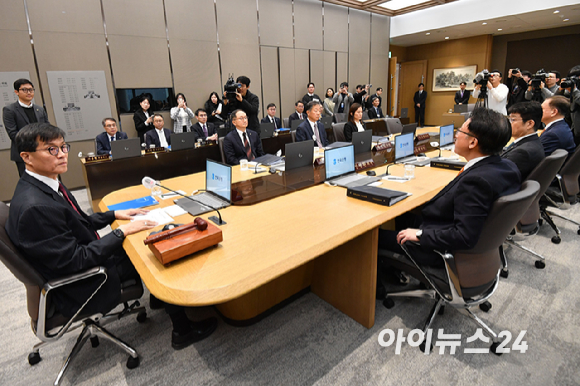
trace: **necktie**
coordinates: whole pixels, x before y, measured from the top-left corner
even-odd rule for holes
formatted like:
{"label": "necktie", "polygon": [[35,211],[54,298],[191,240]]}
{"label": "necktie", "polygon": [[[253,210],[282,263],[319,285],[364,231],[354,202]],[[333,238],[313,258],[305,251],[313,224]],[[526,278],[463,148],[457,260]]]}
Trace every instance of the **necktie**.
{"label": "necktie", "polygon": [[[63,197],[72,207],[82,218],[82,216],[81,214],[70,198],[67,193],[62,183],[59,183],[59,189],[58,187],[59,192],[63,195]],[[95,234],[98,240],[100,237],[96,231]]]}
{"label": "necktie", "polygon": [[459,175],[464,171],[464,167],[462,167],[458,174]]}
{"label": "necktie", "polygon": [[463,99],[463,91],[461,91],[461,96]]}
{"label": "necktie", "polygon": [[115,136],[111,136],[111,141],[115,141]]}
{"label": "necktie", "polygon": [[316,138],[316,141],[319,148],[321,148],[323,147],[320,139],[318,128],[316,123],[314,123],[313,125],[312,123],[313,132]]}
{"label": "necktie", "polygon": [[254,158],[253,154],[245,132],[243,134],[244,144],[244,148],[247,156],[247,160],[251,162]]}
{"label": "necktie", "polygon": [[375,110],[378,118],[379,115],[378,108],[375,108]]}
{"label": "necktie", "polygon": [[277,130],[277,127],[275,119],[272,117],[270,117],[272,123],[274,123],[275,130],[276,128]]}
{"label": "necktie", "polygon": [[204,123],[203,128],[204,136],[206,137],[208,136],[208,132],[205,124]]}

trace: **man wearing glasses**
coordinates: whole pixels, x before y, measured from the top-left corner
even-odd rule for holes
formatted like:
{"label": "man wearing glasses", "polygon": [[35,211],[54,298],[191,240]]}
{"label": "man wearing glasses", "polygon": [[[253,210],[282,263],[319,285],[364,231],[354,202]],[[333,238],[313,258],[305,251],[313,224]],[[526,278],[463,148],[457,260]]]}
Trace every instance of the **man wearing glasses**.
{"label": "man wearing glasses", "polygon": [[260,139],[258,135],[255,131],[248,129],[248,118],[246,114],[243,110],[239,109],[232,112],[232,123],[235,129],[228,133],[224,139],[223,144],[223,150],[225,158],[227,164],[232,165],[236,165],[240,164],[240,160],[245,159],[248,161],[252,161],[256,158],[264,155]]}
{"label": "man wearing glasses", "polygon": [[18,132],[25,126],[31,123],[48,123],[48,117],[43,107],[32,103],[35,89],[31,81],[24,79],[19,79],[14,82],[14,92],[18,97],[18,101],[3,108],[3,120],[5,128],[11,141],[11,160],[15,162],[19,173],[19,178],[23,175],[25,168],[24,162],[20,156],[15,143],[15,138]]}
{"label": "man wearing glasses", "polygon": [[[508,87],[502,83],[502,76],[501,72],[497,70],[493,70],[487,83],[487,107],[498,112],[503,115],[507,115],[507,109],[506,109],[509,91]],[[481,90],[481,84],[476,84],[472,95],[475,99],[479,97]]]}

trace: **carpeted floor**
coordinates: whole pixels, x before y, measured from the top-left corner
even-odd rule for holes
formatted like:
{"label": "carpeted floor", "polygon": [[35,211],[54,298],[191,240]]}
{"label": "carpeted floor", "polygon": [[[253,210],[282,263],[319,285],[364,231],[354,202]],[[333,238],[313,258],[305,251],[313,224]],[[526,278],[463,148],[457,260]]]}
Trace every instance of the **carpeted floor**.
{"label": "carpeted floor", "polygon": [[[545,224],[537,236],[526,239],[521,243],[546,256],[546,268],[540,271],[534,267],[534,259],[516,250],[509,249],[510,276],[502,280],[496,293],[491,299],[493,307],[489,313],[474,311],[497,332],[511,331],[510,348],[519,332],[525,329],[526,353],[512,352],[498,356],[491,354],[465,354],[464,347],[488,348],[489,344],[478,341],[468,344],[465,339],[475,334],[476,324],[449,307],[434,323],[433,329],[444,329],[445,333],[461,334],[461,345],[454,354],[434,352],[427,355],[403,342],[399,355],[395,355],[395,344],[382,348],[377,341],[382,329],[403,330],[405,336],[413,329],[422,327],[433,301],[419,299],[397,300],[394,308],[387,310],[378,300],[374,327],[367,330],[310,292],[253,326],[242,328],[229,326],[220,320],[217,331],[209,338],[180,351],[174,351],[170,345],[171,323],[163,310],[148,310],[149,321],[139,325],[132,316],[110,325],[109,329],[135,348],[141,356],[141,366],[131,371],[125,367],[127,356],[111,344],[102,340],[99,347],[84,346],[65,378],[64,384],[89,385],[414,385],[580,385],[580,320],[577,315],[580,304],[580,268],[577,261],[580,253],[580,238],[574,225],[555,219],[562,232],[562,244],[551,244],[552,230]],[[27,355],[37,341],[30,328],[24,288],[4,266],[0,266],[0,304],[2,308],[0,338],[3,345],[0,355],[0,385],[50,385],[75,342],[74,332],[41,350],[42,361],[34,367],[28,364]],[[217,314],[212,307],[188,310],[192,320]],[[86,191],[73,192],[84,208],[89,209]],[[580,221],[580,204],[564,214]],[[142,299],[148,306],[148,292]]]}

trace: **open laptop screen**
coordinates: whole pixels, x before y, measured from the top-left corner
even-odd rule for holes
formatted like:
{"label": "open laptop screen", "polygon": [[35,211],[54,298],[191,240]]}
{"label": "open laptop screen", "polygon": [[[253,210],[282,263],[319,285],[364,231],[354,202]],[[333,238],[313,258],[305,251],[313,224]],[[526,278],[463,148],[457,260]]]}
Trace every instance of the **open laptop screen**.
{"label": "open laptop screen", "polygon": [[413,133],[409,133],[405,134],[401,134],[395,137],[395,160],[397,160],[414,154],[414,142]]}
{"label": "open laptop screen", "polygon": [[207,159],[206,162],[206,191],[211,192],[218,195],[229,202],[231,202],[231,166],[226,165]]}
{"label": "open laptop screen", "polygon": [[453,123],[448,125],[442,126],[440,128],[440,137],[439,142],[440,146],[445,146],[454,142],[454,127]]}
{"label": "open laptop screen", "polygon": [[355,170],[354,163],[354,146],[352,145],[325,150],[325,158],[326,180],[330,179],[337,176],[352,172]]}

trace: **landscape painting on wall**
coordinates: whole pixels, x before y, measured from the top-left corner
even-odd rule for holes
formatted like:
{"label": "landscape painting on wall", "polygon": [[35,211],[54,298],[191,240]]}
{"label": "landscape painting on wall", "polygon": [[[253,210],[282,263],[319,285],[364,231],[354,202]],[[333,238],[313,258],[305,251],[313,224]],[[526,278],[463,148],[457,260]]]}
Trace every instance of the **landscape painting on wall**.
{"label": "landscape painting on wall", "polygon": [[474,86],[473,81],[477,71],[477,66],[475,65],[441,69],[434,69],[433,82],[433,86],[432,91],[456,91],[460,90],[460,82],[466,82],[466,89],[473,90]]}

